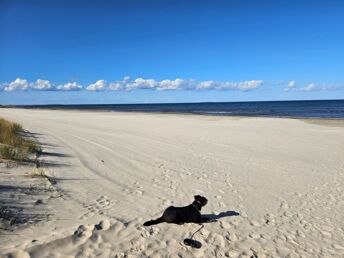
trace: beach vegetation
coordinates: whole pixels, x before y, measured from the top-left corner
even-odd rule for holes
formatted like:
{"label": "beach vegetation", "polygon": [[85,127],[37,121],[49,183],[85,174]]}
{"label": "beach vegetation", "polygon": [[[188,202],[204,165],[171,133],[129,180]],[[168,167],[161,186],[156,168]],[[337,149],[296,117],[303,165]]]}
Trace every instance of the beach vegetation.
{"label": "beach vegetation", "polygon": [[0,158],[8,160],[13,160],[24,161],[29,159],[30,155],[39,152],[41,149],[40,145],[35,141],[29,137],[28,137],[23,128],[20,124],[12,122],[2,118],[0,118]]}

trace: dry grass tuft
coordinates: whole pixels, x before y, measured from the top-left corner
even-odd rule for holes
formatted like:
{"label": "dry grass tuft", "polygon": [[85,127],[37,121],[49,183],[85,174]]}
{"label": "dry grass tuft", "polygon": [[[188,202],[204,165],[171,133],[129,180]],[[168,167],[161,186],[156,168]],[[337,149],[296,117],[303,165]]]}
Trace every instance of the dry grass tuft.
{"label": "dry grass tuft", "polygon": [[23,135],[23,129],[21,125],[16,123],[11,122],[5,119],[0,118],[0,158],[10,160],[21,160],[19,161],[27,160],[29,155],[38,151],[41,150],[40,146],[34,141],[28,138]]}
{"label": "dry grass tuft", "polygon": [[31,177],[46,177],[45,173],[43,168],[34,168],[31,172]]}

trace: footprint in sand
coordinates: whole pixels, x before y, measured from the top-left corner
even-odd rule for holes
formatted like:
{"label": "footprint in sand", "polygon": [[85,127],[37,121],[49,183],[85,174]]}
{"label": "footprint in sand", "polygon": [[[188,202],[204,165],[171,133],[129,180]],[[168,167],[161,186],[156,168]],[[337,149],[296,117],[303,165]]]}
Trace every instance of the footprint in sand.
{"label": "footprint in sand", "polygon": [[78,244],[80,245],[87,241],[90,236],[91,238],[93,228],[95,228],[91,225],[80,225],[76,231],[74,233],[72,237],[72,240],[73,244]]}
{"label": "footprint in sand", "polygon": [[284,202],[282,202],[280,206],[280,208],[285,209],[289,209],[289,207],[288,203]]}
{"label": "footprint in sand", "polygon": [[225,208],[227,206],[222,202],[220,202],[219,205],[220,208]]}
{"label": "footprint in sand", "polygon": [[159,168],[163,168],[165,165],[165,164],[158,162],[156,162],[152,165],[155,167]]}
{"label": "footprint in sand", "polygon": [[269,214],[267,214],[264,216],[265,224],[269,225],[274,224],[275,224],[275,217],[277,217],[273,214],[267,213]]}
{"label": "footprint in sand", "polygon": [[170,182],[170,186],[169,187],[171,190],[175,190],[176,188],[176,182],[172,180]]}
{"label": "footprint in sand", "polygon": [[92,217],[97,214],[104,214],[106,210],[112,208],[115,203],[116,202],[106,196],[100,196],[96,201],[88,205],[84,205],[84,207],[87,211],[82,215],[81,214],[80,219],[86,219]]}
{"label": "footprint in sand", "polygon": [[168,181],[170,179],[170,175],[166,174],[164,174],[162,175],[163,179],[163,180]]}
{"label": "footprint in sand", "polygon": [[137,196],[142,195],[144,194],[144,191],[140,190],[133,190],[129,192],[129,194],[134,195],[139,195]]}
{"label": "footprint in sand", "polygon": [[256,220],[251,220],[250,223],[251,226],[255,227],[259,227],[260,226],[259,222],[255,221]]}
{"label": "footprint in sand", "polygon": [[191,172],[187,171],[185,172],[187,176],[191,176],[193,174]]}
{"label": "footprint in sand", "polygon": [[95,229],[100,230],[107,230],[109,229],[111,225],[109,221],[110,220],[104,219],[106,220],[102,220],[97,224],[95,225]]}
{"label": "footprint in sand", "polygon": [[330,232],[324,231],[323,230],[319,232],[322,234],[323,238],[332,238],[332,234]]}
{"label": "footprint in sand", "polygon": [[202,174],[203,178],[207,179],[208,177],[208,175],[206,174]]}
{"label": "footprint in sand", "polygon": [[109,209],[114,205],[114,201],[106,196],[102,196],[96,200],[97,206],[100,210]]}
{"label": "footprint in sand", "polygon": [[133,184],[133,188],[137,188],[137,189],[129,191],[128,192],[133,195],[143,195],[144,193],[143,189],[145,188],[138,183],[139,182],[134,182]]}
{"label": "footprint in sand", "polygon": [[231,184],[231,182],[230,177],[226,175],[226,177],[225,182],[227,186],[232,187],[234,186]]}
{"label": "footprint in sand", "polygon": [[253,233],[249,234],[249,237],[253,239],[257,239],[261,238],[260,234],[256,233]]}
{"label": "footprint in sand", "polygon": [[224,229],[228,230],[230,228],[230,224],[224,221],[220,221],[220,226],[223,230]]}
{"label": "footprint in sand", "polygon": [[230,241],[237,241],[238,240],[238,236],[234,233],[228,233],[228,234],[225,238]]}

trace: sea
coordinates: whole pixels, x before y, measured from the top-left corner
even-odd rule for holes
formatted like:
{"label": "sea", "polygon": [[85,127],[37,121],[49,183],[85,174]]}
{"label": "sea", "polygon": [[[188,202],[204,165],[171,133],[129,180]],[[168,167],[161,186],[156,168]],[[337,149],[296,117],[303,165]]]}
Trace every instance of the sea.
{"label": "sea", "polygon": [[56,109],[75,110],[88,110],[101,111],[124,112],[172,113],[185,114],[192,114],[218,116],[246,116],[269,117],[307,118],[344,118],[344,100],[300,100],[296,101],[266,101],[244,102],[213,102],[191,103],[174,103],[152,104],[93,104],[71,105],[40,105],[20,106],[22,108]]}

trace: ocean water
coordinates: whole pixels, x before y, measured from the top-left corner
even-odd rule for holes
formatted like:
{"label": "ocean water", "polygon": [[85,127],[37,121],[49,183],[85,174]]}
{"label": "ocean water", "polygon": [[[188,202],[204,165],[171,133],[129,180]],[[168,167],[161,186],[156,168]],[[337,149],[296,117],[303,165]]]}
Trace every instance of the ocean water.
{"label": "ocean water", "polygon": [[25,108],[63,109],[90,110],[109,111],[132,112],[150,112],[191,114],[231,116],[252,116],[275,117],[313,118],[344,118],[344,100],[313,100],[311,101],[276,101],[254,102],[222,102],[200,103],[180,103],[158,104],[129,104],[75,105],[53,105],[31,106],[25,106]]}

